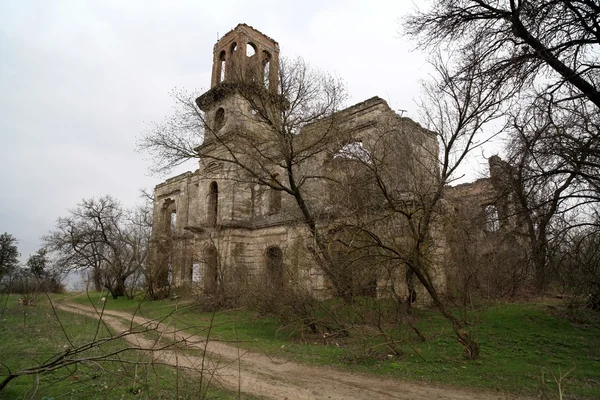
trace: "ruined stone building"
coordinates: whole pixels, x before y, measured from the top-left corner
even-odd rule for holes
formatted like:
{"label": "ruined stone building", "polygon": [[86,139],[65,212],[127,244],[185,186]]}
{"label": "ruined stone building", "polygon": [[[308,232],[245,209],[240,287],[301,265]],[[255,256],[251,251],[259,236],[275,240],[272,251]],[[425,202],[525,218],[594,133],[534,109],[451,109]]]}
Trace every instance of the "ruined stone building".
{"label": "ruined stone building", "polygon": [[[447,238],[448,256],[446,267],[447,279],[461,280],[455,275],[462,275],[462,279],[472,279],[474,286],[482,291],[501,297],[508,295],[527,278],[526,242],[527,238],[526,225],[523,219],[524,212],[520,207],[514,189],[512,178],[513,170],[511,166],[497,156],[493,156],[488,159],[489,167],[489,177],[479,179],[474,182],[445,188],[445,200],[449,208],[449,216],[451,223],[444,227],[444,233]],[[485,265],[492,268],[480,268]]]}
{"label": "ruined stone building", "polygon": [[[214,46],[211,88],[195,101],[205,116],[204,142],[196,149],[200,155],[198,169],[166,180],[155,187],[152,242],[152,259],[155,264],[168,266],[171,283],[177,286],[193,283],[209,292],[228,281],[240,285],[248,282],[281,281],[289,279],[291,274],[317,297],[327,296],[331,289],[322,271],[311,259],[308,249],[312,244],[305,224],[300,223],[298,207],[291,197],[259,182],[236,163],[226,161],[233,156],[245,158],[245,165],[254,165],[265,173],[265,179],[280,179],[286,175],[277,159],[261,164],[244,148],[268,153],[279,144],[270,141],[271,128],[255,118],[256,110],[243,88],[260,85],[265,94],[275,99],[279,82],[279,46],[277,42],[248,25],[240,24],[221,38]],[[314,141],[326,127],[335,126],[335,132],[321,150],[297,165],[303,177],[320,175],[346,183],[347,190],[339,194],[323,180],[307,181],[305,188],[307,204],[319,218],[319,224],[325,226],[339,220],[338,206],[348,201],[354,207],[373,201],[367,196],[363,198],[351,187],[358,182],[359,160],[365,154],[385,154],[390,174],[395,175],[399,190],[409,187],[426,187],[436,181],[438,144],[436,136],[408,118],[397,115],[382,98],[374,97],[305,126],[295,138],[300,145]],[[471,195],[476,196],[481,210],[498,216],[482,221],[483,225],[498,223],[508,214],[502,208],[495,208],[496,197],[483,194],[494,192],[494,186],[482,181],[471,186],[451,189],[447,197],[458,203]],[[411,149],[413,159],[419,159],[419,164],[408,169],[406,156],[395,148]],[[385,284],[378,276],[372,276],[373,294]]]}

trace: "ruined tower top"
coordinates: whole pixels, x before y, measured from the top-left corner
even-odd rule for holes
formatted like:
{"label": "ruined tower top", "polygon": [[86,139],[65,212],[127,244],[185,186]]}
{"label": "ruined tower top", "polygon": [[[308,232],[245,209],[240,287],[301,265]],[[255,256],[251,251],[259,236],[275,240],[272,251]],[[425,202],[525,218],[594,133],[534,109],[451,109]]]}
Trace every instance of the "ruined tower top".
{"label": "ruined tower top", "polygon": [[263,83],[270,92],[276,93],[278,82],[279,46],[277,42],[252,27],[245,24],[239,24],[217,41],[214,47],[211,89],[223,82],[254,82]]}

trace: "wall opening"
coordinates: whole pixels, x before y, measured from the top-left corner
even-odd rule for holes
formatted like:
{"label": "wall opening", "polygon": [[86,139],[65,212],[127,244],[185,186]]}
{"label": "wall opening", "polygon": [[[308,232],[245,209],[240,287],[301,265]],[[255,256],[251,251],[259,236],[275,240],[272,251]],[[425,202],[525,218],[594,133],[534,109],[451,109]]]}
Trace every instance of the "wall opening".
{"label": "wall opening", "polygon": [[[281,205],[282,197],[281,191],[270,187],[269,193],[268,204],[268,214],[274,214],[279,213],[281,209]],[[271,180],[272,185],[276,185],[278,176],[276,173]]]}
{"label": "wall opening", "polygon": [[357,141],[355,142],[347,143],[334,154],[333,157],[334,159],[338,158],[344,159],[355,160],[360,161],[364,163],[371,164],[371,155],[368,150],[364,148],[362,141]]}
{"label": "wall opening", "polygon": [[204,284],[204,288],[205,292],[209,293],[213,293],[217,290],[218,282],[218,253],[214,245],[211,245],[204,250],[203,259],[205,265]]}
{"label": "wall opening", "polygon": [[498,211],[497,207],[494,205],[489,205],[484,208],[485,222],[485,230],[489,232],[495,232],[500,229],[500,225]]}
{"label": "wall opening", "polygon": [[283,265],[283,254],[281,249],[277,246],[273,246],[268,248],[266,252],[266,269],[267,281],[269,285],[273,288],[281,288],[283,285],[284,270]]}
{"label": "wall opening", "polygon": [[225,63],[226,53],[224,50],[220,52],[219,59],[217,75],[219,80],[219,83],[224,81],[225,77]]}
{"label": "wall opening", "polygon": [[217,222],[218,208],[218,185],[214,180],[209,187],[208,210],[208,224],[211,226],[216,226]]}
{"label": "wall opening", "polygon": [[214,130],[217,131],[221,129],[224,125],[225,121],[225,113],[224,108],[220,107],[215,113],[214,120]]}
{"label": "wall opening", "polygon": [[191,272],[191,280],[193,283],[197,283],[200,282],[200,278],[201,274],[200,269],[200,263],[197,261],[196,261],[192,263]]}
{"label": "wall opening", "polygon": [[263,67],[263,80],[264,86],[268,89],[270,85],[270,68],[271,54],[267,51],[263,51],[262,65]]}
{"label": "wall opening", "polygon": [[172,233],[176,231],[177,221],[177,214],[175,210],[173,210],[170,215],[170,230]]}
{"label": "wall opening", "polygon": [[235,42],[233,42],[230,48],[230,53],[232,53],[236,51],[237,49],[237,43]]}
{"label": "wall opening", "polygon": [[174,232],[176,227],[176,209],[175,202],[172,198],[168,198],[163,202],[161,213],[162,225],[161,229],[167,234],[170,234]]}
{"label": "wall opening", "polygon": [[246,46],[246,55],[247,57],[251,57],[255,55],[257,51],[257,49],[255,45],[253,43],[249,42],[248,42]]}

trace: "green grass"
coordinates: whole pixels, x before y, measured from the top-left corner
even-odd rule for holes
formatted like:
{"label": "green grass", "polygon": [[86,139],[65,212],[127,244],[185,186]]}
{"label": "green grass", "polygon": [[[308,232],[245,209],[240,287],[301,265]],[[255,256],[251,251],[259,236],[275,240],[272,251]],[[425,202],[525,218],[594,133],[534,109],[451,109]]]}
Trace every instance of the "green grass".
{"label": "green grass", "polygon": [[[561,307],[541,304],[508,304],[498,305],[476,313],[474,332],[481,345],[481,358],[473,362],[461,358],[462,348],[456,340],[449,325],[436,311],[420,310],[417,326],[429,337],[426,342],[420,342],[407,326],[396,327],[398,337],[409,338],[409,343],[402,345],[402,357],[388,356],[385,347],[377,347],[377,351],[365,354],[365,349],[375,344],[376,340],[356,338],[333,340],[325,346],[322,337],[279,329],[279,323],[273,318],[260,317],[257,313],[245,310],[214,313],[199,313],[193,305],[169,300],[150,302],[107,299],[106,307],[110,309],[139,312],[148,317],[156,318],[178,309],[169,319],[169,324],[201,334],[206,334],[206,327],[212,323],[211,337],[233,341],[241,347],[316,365],[328,365],[347,370],[377,374],[415,381],[421,381],[531,395],[546,393],[554,396],[557,392],[555,378],[570,372],[563,382],[566,398],[581,399],[600,398],[600,314],[591,311],[581,315],[581,324],[575,324],[557,313]],[[86,294],[70,299],[83,304],[90,304]]]}
{"label": "green grass", "polygon": [[[178,395],[180,399],[197,399],[200,388],[197,377],[177,372],[174,368],[150,364],[150,356],[134,351],[119,354],[118,360],[82,363],[36,376],[23,376],[13,379],[0,394],[0,399],[141,399],[145,398],[160,399],[171,399]],[[0,311],[3,307],[6,299],[6,310],[0,312],[0,382],[11,371],[16,371],[36,365],[71,346],[70,341],[74,347],[88,342],[93,339],[98,326],[96,320],[82,316],[57,310],[57,314],[64,327],[64,332],[46,298],[42,296],[37,298],[33,306],[22,306],[17,302],[18,296],[7,297],[3,294],[0,298]],[[104,354],[129,346],[122,340],[118,340],[87,352],[83,356]],[[209,387],[208,398],[219,399],[238,398],[234,395]],[[110,334],[105,328],[100,327],[100,338]],[[65,296],[53,296],[55,301]]]}

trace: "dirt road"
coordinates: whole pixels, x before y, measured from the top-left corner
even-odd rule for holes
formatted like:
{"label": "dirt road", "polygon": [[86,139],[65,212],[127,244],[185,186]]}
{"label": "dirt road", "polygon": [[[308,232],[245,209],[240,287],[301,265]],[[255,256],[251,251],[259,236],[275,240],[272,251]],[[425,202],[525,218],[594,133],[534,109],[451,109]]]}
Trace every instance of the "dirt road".
{"label": "dirt road", "polygon": [[[523,399],[517,396],[428,385],[424,383],[411,383],[390,379],[385,379],[367,375],[344,372],[328,368],[309,366],[239,349],[235,346],[217,341],[210,341],[206,345],[205,338],[176,332],[163,324],[158,324],[157,328],[163,335],[171,340],[183,341],[188,349],[206,349],[208,356],[204,361],[204,370],[214,372],[213,380],[223,387],[233,391],[237,390],[267,399],[311,400],[318,399],[347,400],[362,399],[377,400],[381,399],[426,400],[436,399],[459,400],[492,400]],[[198,351],[192,352],[195,356],[172,348],[153,352],[153,356],[156,361],[185,368],[200,370],[203,360]],[[132,323],[142,325],[149,322],[140,316],[133,317],[129,313],[105,310],[103,317],[104,322],[117,332],[129,330]],[[98,318],[98,314],[93,308],[75,304],[65,303],[56,305],[63,310]],[[157,347],[157,342],[140,334],[125,336],[126,340],[141,348],[150,348]]]}

